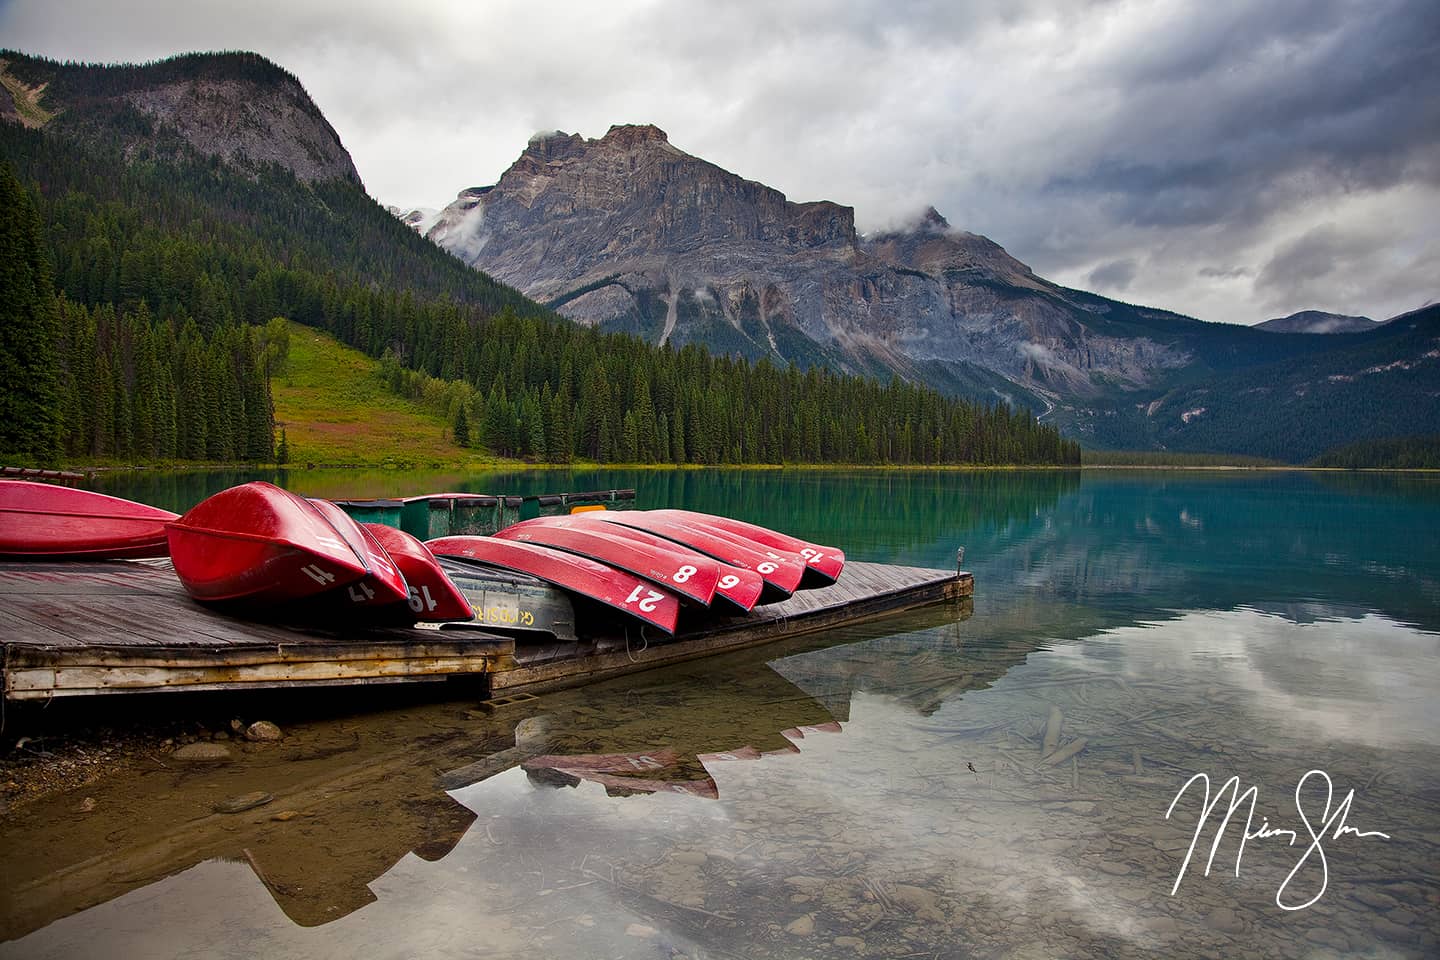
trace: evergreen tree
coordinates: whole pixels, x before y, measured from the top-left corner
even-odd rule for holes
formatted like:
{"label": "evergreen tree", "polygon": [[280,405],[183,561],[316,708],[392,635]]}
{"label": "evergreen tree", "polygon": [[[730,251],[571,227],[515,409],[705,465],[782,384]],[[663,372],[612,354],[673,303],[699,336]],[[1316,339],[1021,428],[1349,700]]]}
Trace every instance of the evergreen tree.
{"label": "evergreen tree", "polygon": [[54,462],[61,452],[60,396],[58,378],[59,305],[53,290],[48,252],[43,244],[39,218],[28,191],[22,187],[8,162],[0,166],[0,387],[0,453],[47,463]]}
{"label": "evergreen tree", "polygon": [[266,377],[284,376],[287,372],[290,346],[289,322],[283,316],[273,316],[266,322],[262,337],[262,350]]}
{"label": "evergreen tree", "polygon": [[573,412],[565,395],[557,392],[550,402],[546,428],[547,450],[546,459],[553,463],[569,463],[573,457],[573,432],[571,428]]}
{"label": "evergreen tree", "polygon": [[454,421],[452,434],[454,442],[459,446],[467,448],[470,444],[470,431],[465,404],[461,403],[457,407]]}

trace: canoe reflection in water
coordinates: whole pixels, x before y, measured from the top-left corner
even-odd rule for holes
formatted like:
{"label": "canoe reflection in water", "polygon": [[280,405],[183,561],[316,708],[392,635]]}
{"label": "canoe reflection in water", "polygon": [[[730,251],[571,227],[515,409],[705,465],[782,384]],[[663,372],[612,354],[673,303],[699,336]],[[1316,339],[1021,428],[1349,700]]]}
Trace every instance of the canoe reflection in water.
{"label": "canoe reflection in water", "polygon": [[610,796],[668,792],[712,799],[719,799],[718,787],[707,769],[710,764],[754,759],[769,756],[800,752],[794,742],[808,735],[823,732],[841,733],[841,724],[833,721],[790,728],[780,733],[789,743],[789,747],[763,752],[749,745],[733,750],[700,754],[682,759],[674,750],[665,749],[644,753],[613,754],[547,755],[524,761],[521,765],[532,782],[573,787],[584,781],[601,784]]}
{"label": "canoe reflection in water", "polygon": [[[968,598],[858,625],[619,678],[495,707],[460,701],[402,705],[386,711],[287,727],[288,737],[279,744],[231,744],[232,761],[195,768],[164,759],[50,803],[18,811],[0,831],[6,849],[7,897],[0,901],[0,944],[211,861],[245,862],[292,923],[308,927],[330,923],[376,901],[386,876],[412,853],[422,861],[439,861],[479,828],[479,843],[489,843],[476,817],[491,815],[475,785],[518,768],[532,786],[600,788],[611,797],[678,793],[709,801],[721,797],[711,769],[799,754],[809,741],[843,735],[841,724],[849,719],[850,674],[798,665],[798,655],[921,631],[926,645],[956,629],[973,608]],[[935,688],[936,659],[928,653],[911,657],[919,674],[910,675],[899,662],[885,677],[895,696],[923,713]],[[984,672],[969,664],[949,671],[967,684],[986,684],[1024,656],[1023,648]],[[269,803],[238,813],[218,813],[226,799],[255,793],[274,795]],[[81,793],[94,799],[97,809],[131,811],[124,820],[73,815]],[[776,670],[789,661],[791,674],[810,678],[800,687]],[[946,640],[952,654],[964,656],[952,638]],[[864,683],[875,693],[873,672]]]}

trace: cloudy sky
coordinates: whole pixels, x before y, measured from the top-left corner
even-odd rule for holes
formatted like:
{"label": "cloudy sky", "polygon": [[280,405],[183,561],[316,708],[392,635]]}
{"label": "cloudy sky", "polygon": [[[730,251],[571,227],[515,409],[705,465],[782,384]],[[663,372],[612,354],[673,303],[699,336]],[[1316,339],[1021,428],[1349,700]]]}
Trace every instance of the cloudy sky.
{"label": "cloudy sky", "polygon": [[1250,323],[1308,308],[1385,318],[1440,298],[1440,5],[1433,0],[952,0],[661,2],[654,0],[472,2],[465,0],[0,0],[0,45],[61,59],[142,61],[190,50],[249,49],[295,72],[338,131],[373,196],[400,206],[443,206],[463,187],[494,182],[535,131],[559,129],[598,138],[613,123],[656,123],[682,149],[802,200],[828,199],[854,206],[861,231],[898,224],[932,204],[957,227],[987,235],[1048,278],[1135,303],[1166,307],[1207,320]]}

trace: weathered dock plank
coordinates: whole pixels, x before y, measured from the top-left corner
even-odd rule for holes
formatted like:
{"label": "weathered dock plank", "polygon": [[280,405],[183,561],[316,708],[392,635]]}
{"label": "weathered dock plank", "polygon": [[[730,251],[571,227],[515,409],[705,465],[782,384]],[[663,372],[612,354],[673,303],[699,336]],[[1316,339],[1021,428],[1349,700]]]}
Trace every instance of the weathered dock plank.
{"label": "weathered dock plank", "polygon": [[0,671],[5,699],[21,700],[120,692],[192,691],[432,680],[468,675],[487,679],[493,692],[554,688],[768,642],[923,605],[969,597],[973,582],[967,573],[851,562],[839,582],[736,617],[691,620],[673,640],[635,629],[611,635],[522,643],[475,627],[360,629],[323,629],[241,620],[191,601],[164,561],[114,561],[106,563],[0,563]]}
{"label": "weathered dock plank", "polygon": [[973,594],[973,579],[969,573],[850,561],[838,582],[822,589],[802,591],[785,601],[757,608],[748,615],[718,620],[680,630],[675,638],[657,643],[637,629],[631,635],[565,645],[563,650],[550,649],[553,645],[521,645],[515,651],[516,668],[494,675],[490,681],[495,692],[532,691],[568,686],[629,672],[743,648],[941,602],[966,600]]}
{"label": "weathered dock plank", "polygon": [[241,620],[192,601],[164,562],[117,561],[65,563],[0,563],[0,667],[6,699],[20,700],[121,692],[194,691],[434,680],[463,675],[483,676],[512,667],[514,641],[475,629],[441,631],[410,628],[326,630]]}

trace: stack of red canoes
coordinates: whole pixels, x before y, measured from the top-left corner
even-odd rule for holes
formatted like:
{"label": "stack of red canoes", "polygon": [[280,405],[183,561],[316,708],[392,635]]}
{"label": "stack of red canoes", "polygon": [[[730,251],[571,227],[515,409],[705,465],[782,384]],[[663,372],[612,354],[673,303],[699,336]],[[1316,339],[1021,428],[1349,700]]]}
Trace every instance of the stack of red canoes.
{"label": "stack of red canoes", "polygon": [[448,621],[472,619],[474,612],[425,546],[405,532],[375,525],[361,525],[328,500],[308,500],[269,483],[255,482],[233,487],[209,498],[166,526],[172,562],[182,584],[198,600],[261,608],[283,604],[287,614],[374,612],[382,623],[389,619]]}
{"label": "stack of red canoes", "polygon": [[834,583],[844,566],[844,552],[797,539],[766,528],[711,515],[677,510],[597,512],[533,519],[510,526],[491,537],[459,536],[428,541],[427,546],[439,556],[458,556],[526,573],[588,597],[672,634],[682,607],[716,608],[725,612],[748,611],[756,604],[786,599],[796,590]]}
{"label": "stack of red canoes", "polygon": [[332,502],[307,499],[265,482],[248,483],[217,493],[182,515],[82,490],[19,481],[0,481],[0,557],[101,559],[170,556],[177,575],[193,598],[255,613],[273,612],[329,618],[359,613],[376,622],[471,620],[472,606],[440,567],[439,554],[534,576],[672,634],[682,609],[735,613],[789,597],[794,591],[833,583],[844,567],[843,552],[738,520],[682,510],[598,512],[525,520],[489,537],[444,537],[424,544],[406,532],[376,524],[359,524]]}

